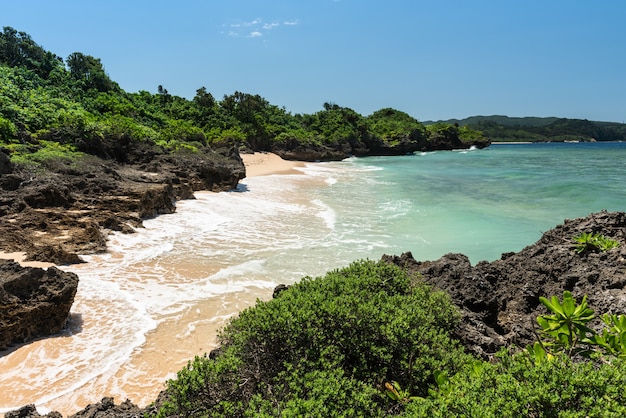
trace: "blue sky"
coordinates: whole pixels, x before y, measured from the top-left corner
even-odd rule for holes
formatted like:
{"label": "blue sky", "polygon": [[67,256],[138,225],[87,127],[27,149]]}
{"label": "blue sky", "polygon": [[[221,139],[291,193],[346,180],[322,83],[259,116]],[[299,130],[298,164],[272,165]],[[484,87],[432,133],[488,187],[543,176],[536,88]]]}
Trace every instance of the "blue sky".
{"label": "blue sky", "polygon": [[220,0],[180,0],[176,1],[140,0],[77,1],[73,0],[1,0],[0,25],[29,33],[38,44],[64,58],[74,51],[100,58],[109,76],[129,92],[145,90],[155,93],[160,84],[172,94],[192,98],[198,88],[204,87],[218,99],[235,91],[256,94],[293,113],[315,113],[327,102],[349,107],[366,116],[383,107],[394,107],[423,121],[497,114],[512,116],[552,116],[621,122],[626,121],[626,1],[620,0],[472,0]]}

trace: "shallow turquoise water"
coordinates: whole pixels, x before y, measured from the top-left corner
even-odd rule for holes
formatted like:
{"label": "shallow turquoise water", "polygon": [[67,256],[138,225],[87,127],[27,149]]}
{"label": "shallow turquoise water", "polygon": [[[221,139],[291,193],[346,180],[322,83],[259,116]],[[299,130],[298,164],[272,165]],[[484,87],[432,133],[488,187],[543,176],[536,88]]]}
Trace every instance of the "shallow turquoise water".
{"label": "shallow turquoise water", "polygon": [[580,217],[599,210],[626,211],[626,143],[549,143],[545,144],[497,144],[482,150],[426,153],[412,156],[352,159],[335,166],[339,169],[341,165],[361,172],[355,177],[339,173],[340,180],[331,187],[315,191],[321,199],[340,213],[337,229],[355,228],[386,243],[386,251],[392,253],[410,250],[417,259],[433,259],[449,252],[463,252],[474,262],[499,258],[502,252],[516,251],[536,241],[542,233],[569,218]]}

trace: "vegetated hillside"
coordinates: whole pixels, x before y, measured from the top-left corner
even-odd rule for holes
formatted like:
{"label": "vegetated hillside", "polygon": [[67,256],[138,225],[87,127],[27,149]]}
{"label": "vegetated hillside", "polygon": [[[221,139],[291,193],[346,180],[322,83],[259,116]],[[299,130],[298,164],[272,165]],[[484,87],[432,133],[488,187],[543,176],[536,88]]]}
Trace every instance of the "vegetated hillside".
{"label": "vegetated hillside", "polygon": [[[461,125],[459,126],[477,125],[482,122],[494,122],[500,125],[507,126],[523,126],[538,127],[545,126],[559,119],[555,117],[511,117],[503,115],[492,115],[490,116],[473,116],[462,119],[451,119],[441,122]],[[425,124],[431,124],[436,122],[426,121]]]}
{"label": "vegetated hillside", "polygon": [[[15,162],[37,162],[51,153],[76,157],[72,152],[80,152],[125,162],[127,147],[153,148],[153,152],[199,152],[206,148],[233,147],[243,150],[277,152],[285,157],[313,160],[336,160],[351,155],[373,155],[399,154],[433,148],[432,141],[445,149],[452,145],[441,143],[440,129],[429,131],[416,119],[401,111],[385,109],[366,117],[348,108],[326,102],[322,110],[313,114],[293,114],[257,95],[237,91],[218,100],[204,87],[199,87],[194,98],[190,100],[169,94],[163,85],[158,86],[156,95],[146,91],[132,93],[124,91],[115,81],[110,79],[100,59],[78,52],[71,53],[65,60],[40,46],[27,34],[5,26],[0,36],[0,144]],[[454,134],[454,147],[485,146],[489,144],[479,133],[460,136],[453,125],[445,135]],[[472,143],[463,142],[471,136]]]}
{"label": "vegetated hillside", "polygon": [[202,86],[191,100],[172,95],[161,84],[154,94],[146,91],[126,92],[108,76],[100,59],[78,52],[71,53],[65,60],[40,46],[26,33],[5,26],[0,34],[0,214],[1,251],[25,251],[31,259],[61,263],[80,262],[78,255],[106,250],[106,230],[127,231],[139,225],[144,218],[174,211],[176,199],[191,198],[195,190],[227,190],[235,187],[246,174],[239,152],[271,151],[287,159],[308,160],[340,160],[352,155],[399,155],[418,151],[489,146],[489,142],[479,132],[444,123],[427,127],[406,113],[390,108],[382,109],[366,117],[349,108],[330,103],[314,114],[293,114],[259,96],[237,91],[218,100]]}
{"label": "vegetated hillside", "polygon": [[[626,124],[613,122],[606,122],[550,117],[511,117],[499,115],[492,116],[475,116],[462,119],[451,119],[443,122],[480,131],[493,142],[500,142],[504,141],[519,142],[525,141],[540,142],[587,141],[626,141]],[[428,125],[436,122],[424,122]]]}

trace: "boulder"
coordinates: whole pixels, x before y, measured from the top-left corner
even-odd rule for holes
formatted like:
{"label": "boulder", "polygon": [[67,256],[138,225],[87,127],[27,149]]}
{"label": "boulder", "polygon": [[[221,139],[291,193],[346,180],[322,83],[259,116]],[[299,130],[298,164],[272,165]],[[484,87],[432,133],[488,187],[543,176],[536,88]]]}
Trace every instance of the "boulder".
{"label": "boulder", "polygon": [[53,267],[47,269],[27,267],[22,267],[16,262],[5,260],[0,260],[0,351],[5,349],[12,345],[19,344],[58,333],[64,328],[70,316],[70,310],[78,287],[78,277],[75,273],[65,272]]}
{"label": "boulder", "polygon": [[0,175],[12,173],[13,169],[13,165],[10,160],[9,156],[6,154],[4,149],[0,149]]}

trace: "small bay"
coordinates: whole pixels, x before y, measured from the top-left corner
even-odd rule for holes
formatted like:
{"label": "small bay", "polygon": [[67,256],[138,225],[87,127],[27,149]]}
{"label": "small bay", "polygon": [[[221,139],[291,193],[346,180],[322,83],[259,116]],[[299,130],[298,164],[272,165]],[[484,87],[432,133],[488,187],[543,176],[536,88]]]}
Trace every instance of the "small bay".
{"label": "small bay", "polygon": [[378,259],[383,255],[411,251],[417,260],[432,260],[452,251],[466,254],[473,263],[498,259],[503,252],[518,251],[564,220],[583,216],[595,211],[626,211],[626,143],[548,143],[544,144],[495,144],[485,149],[426,153],[397,157],[353,158],[340,162],[306,164],[298,174],[261,176],[245,179],[236,191],[221,193],[196,193],[196,199],[178,202],[177,212],[148,220],[134,235],[111,234],[108,253],[84,257],[89,263],[63,268],[78,273],[80,280],[69,329],[60,337],[36,341],[0,357],[3,373],[0,380],[0,412],[34,402],[42,409],[71,414],[108,395],[120,402],[128,398],[143,407],[154,400],[167,378],[171,377],[194,356],[204,354],[216,346],[217,331],[231,317],[257,301],[270,299],[274,285],[292,283],[307,275],[317,276],[361,258]]}

